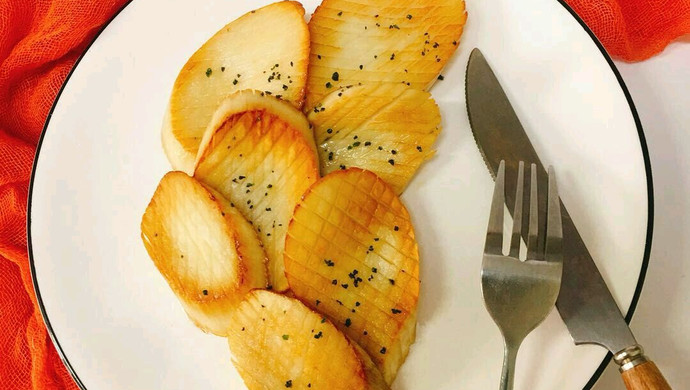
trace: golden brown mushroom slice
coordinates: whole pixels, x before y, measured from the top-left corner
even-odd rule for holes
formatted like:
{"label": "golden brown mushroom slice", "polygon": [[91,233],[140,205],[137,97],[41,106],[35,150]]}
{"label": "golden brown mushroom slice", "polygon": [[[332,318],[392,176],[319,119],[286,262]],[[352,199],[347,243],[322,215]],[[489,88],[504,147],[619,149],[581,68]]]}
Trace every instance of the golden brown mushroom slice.
{"label": "golden brown mushroom slice", "polygon": [[417,244],[408,212],[395,193],[387,184],[373,173],[356,168],[330,173],[310,188],[296,209],[288,231],[285,250],[286,275],[291,289],[297,297],[310,307],[328,316],[339,329],[363,348],[383,374],[386,383],[392,383],[415,338],[417,304],[419,292],[419,261]]}
{"label": "golden brown mushroom slice", "polygon": [[268,291],[257,290],[250,293],[232,314],[232,325],[228,334],[228,340],[233,359],[233,363],[250,390],[271,390],[287,388],[301,389],[356,390],[385,390],[389,387],[380,381],[380,374],[375,368],[362,361],[368,357],[359,353],[340,331],[321,315],[314,312],[297,300]]}
{"label": "golden brown mushroom slice", "polygon": [[456,49],[467,18],[464,0],[423,0],[419,1],[381,0],[324,0],[314,13],[309,23],[311,39],[311,49],[307,87],[307,102],[305,108],[310,110],[334,90],[347,85],[385,83],[404,84],[417,89],[426,90],[432,85]]}
{"label": "golden brown mushroom slice", "polygon": [[283,252],[287,227],[296,205],[307,188],[319,178],[318,163],[311,128],[303,114],[287,102],[257,91],[240,91],[225,99],[216,112],[202,142],[194,176],[202,182],[217,190],[233,203],[252,224],[264,246],[269,260],[269,283],[276,291],[284,291],[287,287],[284,271]]}
{"label": "golden brown mushroom slice", "polygon": [[224,337],[229,323],[229,312],[244,296],[251,289],[265,287],[267,283],[266,268],[266,255],[255,232],[241,214],[221,195],[182,172],[170,172],[163,177],[142,219],[141,226],[141,236],[149,255],[180,301],[191,320],[202,330]]}
{"label": "golden brown mushroom slice", "polygon": [[[225,26],[194,53],[181,70],[174,84],[164,121],[162,132],[163,147],[173,168],[191,174],[202,136],[220,102],[231,93],[246,89],[254,89],[270,93],[292,103],[297,107],[301,107],[304,99],[309,47],[309,33],[304,17],[304,10],[300,3],[293,1],[280,1],[246,14]],[[277,33],[278,29],[289,33]]]}
{"label": "golden brown mushroom slice", "polygon": [[402,192],[422,164],[434,155],[433,145],[440,132],[441,115],[437,105],[429,93],[399,84],[376,84],[358,86],[331,93],[320,104],[321,110],[310,112],[308,118],[313,125],[321,166],[321,170],[324,175],[343,168],[357,167],[374,172],[391,186],[398,195]]}

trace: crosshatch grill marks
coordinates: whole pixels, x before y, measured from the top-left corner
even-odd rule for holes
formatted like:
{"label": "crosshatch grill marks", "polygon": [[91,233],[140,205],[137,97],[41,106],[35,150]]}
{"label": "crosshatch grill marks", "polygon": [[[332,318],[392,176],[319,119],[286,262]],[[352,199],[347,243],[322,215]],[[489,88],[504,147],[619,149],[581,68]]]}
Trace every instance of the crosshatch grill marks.
{"label": "crosshatch grill marks", "polygon": [[195,177],[222,193],[250,222],[264,245],[269,262],[269,274],[271,286],[278,291],[284,291],[287,287],[287,281],[284,275],[283,252],[287,228],[295,206],[307,188],[319,177],[317,160],[314,148],[308,123],[302,113],[287,103],[255,91],[243,91],[226,99],[216,115],[216,122],[207,129],[195,172]]}
{"label": "crosshatch grill marks", "polygon": [[309,119],[313,126],[322,171],[324,175],[340,169],[356,167],[374,172],[394,189],[396,193],[401,194],[421,165],[435,155],[434,143],[441,131],[441,114],[438,106],[429,93],[401,84],[389,84],[356,85],[350,88],[336,89],[328,95],[317,105],[321,108],[309,112]]}
{"label": "crosshatch grill marks", "polygon": [[[464,1],[458,0],[439,0],[422,7],[393,1],[375,2],[364,0],[356,1],[328,0],[322,2],[313,15],[309,23],[311,46],[307,86],[307,101],[305,107],[309,111],[329,93],[342,86],[372,83],[404,83],[416,89],[425,90],[431,86],[456,49],[467,18]],[[358,46],[350,43],[359,42]]]}
{"label": "crosshatch grill marks", "polygon": [[416,308],[419,291],[419,262],[417,245],[408,212],[392,189],[372,172],[354,168],[332,173],[313,185],[305,194],[296,209],[288,230],[285,251],[286,276],[293,293],[307,305],[327,315],[339,329],[362,346],[368,352],[387,380],[392,380],[402,361],[399,356],[406,355],[414,336]]}

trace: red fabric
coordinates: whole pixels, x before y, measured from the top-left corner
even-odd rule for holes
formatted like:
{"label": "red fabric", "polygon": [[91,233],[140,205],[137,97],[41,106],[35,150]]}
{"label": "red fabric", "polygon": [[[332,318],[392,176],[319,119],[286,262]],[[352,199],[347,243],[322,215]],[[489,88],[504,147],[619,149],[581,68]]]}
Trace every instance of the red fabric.
{"label": "red fabric", "polygon": [[[27,255],[25,226],[27,193],[31,167],[37,141],[53,101],[71,67],[99,29],[127,0],[0,0],[0,389],[72,389],[76,388],[52,346],[39,312],[32,285]],[[690,0],[568,0],[575,10],[579,12],[613,55],[631,61],[644,59],[662,50],[671,40],[690,32]]]}
{"label": "red fabric", "polygon": [[690,0],[566,0],[592,30],[613,57],[631,62],[644,60],[660,52],[672,41],[686,34],[690,34]]}
{"label": "red fabric", "polygon": [[124,4],[123,0],[0,0],[0,389],[77,389],[50,342],[37,305],[31,279],[26,246],[26,203],[31,167],[36,145],[49,110],[66,76],[76,60],[102,25]]}

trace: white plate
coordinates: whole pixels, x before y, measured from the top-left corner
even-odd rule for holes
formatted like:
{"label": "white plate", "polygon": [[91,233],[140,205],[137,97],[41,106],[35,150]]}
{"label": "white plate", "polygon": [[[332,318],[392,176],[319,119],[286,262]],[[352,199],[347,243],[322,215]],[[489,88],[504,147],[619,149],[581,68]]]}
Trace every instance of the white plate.
{"label": "white plate", "polygon": [[[167,99],[177,72],[197,47],[227,22],[270,0],[252,1],[141,0],[131,3],[110,24],[83,57],[61,92],[41,142],[32,183],[30,206],[30,248],[36,286],[53,339],[80,384],[87,389],[238,389],[244,386],[231,364],[226,340],[199,332],[189,321],[170,289],[148,258],[139,236],[139,220],[160,178],[169,168],[160,143],[160,128]],[[438,154],[416,177],[403,198],[412,214],[420,241],[422,285],[417,339],[393,389],[485,389],[498,387],[502,353],[501,336],[483,307],[479,285],[479,268],[493,184],[471,136],[464,101],[464,69],[471,48],[480,47],[497,73],[544,163],[556,165],[562,197],[619,305],[627,310],[636,299],[646,264],[651,210],[651,183],[642,134],[623,85],[606,56],[564,5],[552,0],[467,0],[469,20],[457,54],[432,92],[444,111],[444,131],[438,142]],[[530,335],[520,352],[516,382],[517,389],[582,389],[605,358],[605,350],[594,346],[575,347],[555,310],[543,325]],[[308,0],[304,7],[312,12],[318,1]]]}

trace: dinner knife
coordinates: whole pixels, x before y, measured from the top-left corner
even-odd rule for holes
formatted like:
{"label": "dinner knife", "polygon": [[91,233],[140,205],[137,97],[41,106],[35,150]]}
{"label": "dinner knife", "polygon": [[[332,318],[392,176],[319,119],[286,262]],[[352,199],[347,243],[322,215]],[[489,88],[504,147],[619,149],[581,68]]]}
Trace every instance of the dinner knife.
{"label": "dinner knife", "polygon": [[[637,343],[596,266],[565,207],[561,201],[563,232],[563,273],[562,284],[556,306],[576,345],[595,344],[607,348],[613,355],[614,360],[618,365],[624,382],[628,390],[663,390],[671,388],[654,363],[645,356],[642,347]],[[506,177],[517,177],[518,163],[523,160],[526,164],[535,163],[538,168],[538,182],[547,183],[547,173],[540,160],[499,82],[480,50],[474,49],[469,58],[466,77],[466,96],[468,115],[475,140],[491,174],[495,176],[501,160],[506,160]],[[538,191],[539,227],[546,227],[546,189],[542,186]],[[510,210],[515,201],[516,180],[506,179],[506,200]],[[522,227],[523,234],[528,231],[527,225]],[[529,197],[524,197],[523,202],[528,205]],[[528,224],[528,220],[524,218],[523,223]]]}

